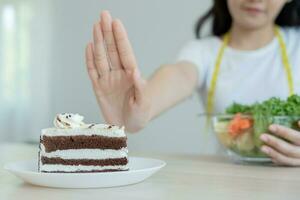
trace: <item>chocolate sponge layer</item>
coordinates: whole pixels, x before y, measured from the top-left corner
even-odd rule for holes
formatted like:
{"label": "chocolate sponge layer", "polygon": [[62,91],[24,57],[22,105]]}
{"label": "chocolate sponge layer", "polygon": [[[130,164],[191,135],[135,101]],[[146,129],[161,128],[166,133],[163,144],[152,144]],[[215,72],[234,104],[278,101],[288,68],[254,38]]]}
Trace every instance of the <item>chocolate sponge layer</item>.
{"label": "chocolate sponge layer", "polygon": [[94,135],[90,136],[79,135],[77,136],[44,136],[41,138],[41,142],[44,146],[46,152],[50,152],[58,150],[75,149],[112,149],[117,150],[127,146],[127,138],[125,137],[116,138],[101,136]]}
{"label": "chocolate sponge layer", "polygon": [[96,166],[106,166],[125,165],[128,163],[128,159],[124,157],[125,158],[107,159],[98,160],[88,159],[70,159],[52,158],[42,157],[41,160],[42,164],[53,164],[72,165],[83,165],[87,166],[91,165]]}

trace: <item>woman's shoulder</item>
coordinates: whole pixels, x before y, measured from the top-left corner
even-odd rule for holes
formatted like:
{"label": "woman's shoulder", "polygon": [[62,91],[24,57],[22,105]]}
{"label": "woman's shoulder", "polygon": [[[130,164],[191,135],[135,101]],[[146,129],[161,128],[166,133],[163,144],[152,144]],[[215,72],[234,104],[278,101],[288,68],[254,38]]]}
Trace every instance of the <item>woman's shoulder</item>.
{"label": "woman's shoulder", "polygon": [[218,37],[212,36],[208,36],[198,39],[194,39],[187,42],[185,44],[181,50],[180,51],[177,57],[177,61],[188,61],[193,63],[197,67],[199,74],[198,78],[199,80],[199,86],[202,86],[204,82],[208,68],[209,67],[212,60],[213,57],[214,59],[216,53],[219,46],[220,41]]}
{"label": "woman's shoulder", "polygon": [[202,54],[199,56],[209,56],[206,54],[214,53],[219,47],[220,43],[221,43],[219,38],[215,36],[208,36],[198,39],[194,39],[186,42],[182,48],[181,47],[181,52],[184,52],[188,54],[192,54],[197,55]]}
{"label": "woman's shoulder", "polygon": [[199,60],[201,59],[202,62],[212,57],[212,55],[215,55],[219,47],[220,42],[221,43],[219,38],[215,36],[208,36],[198,39],[194,39],[187,42],[185,44],[181,49],[179,52],[179,58],[190,58],[192,57]]}
{"label": "woman's shoulder", "polygon": [[198,39],[194,39],[187,42],[186,41],[185,47],[187,47],[195,49],[210,48],[214,47],[219,45],[220,41],[220,39],[218,37],[214,36],[205,36],[205,37]]}

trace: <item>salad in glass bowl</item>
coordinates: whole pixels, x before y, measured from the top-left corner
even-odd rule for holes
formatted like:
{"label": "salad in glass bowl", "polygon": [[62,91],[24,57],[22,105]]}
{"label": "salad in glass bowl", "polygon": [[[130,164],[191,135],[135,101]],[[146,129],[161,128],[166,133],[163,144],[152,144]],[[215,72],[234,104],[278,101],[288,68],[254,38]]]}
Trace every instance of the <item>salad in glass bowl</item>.
{"label": "salad in glass bowl", "polygon": [[300,96],[296,95],[292,95],[286,100],[282,100],[274,97],[263,102],[250,105],[244,105],[235,103],[226,109],[226,113],[224,114],[214,116],[212,120],[213,129],[219,141],[227,150],[228,154],[238,161],[261,162],[269,162],[271,161],[260,149],[263,143],[260,139],[260,135],[264,133],[273,134],[267,130],[271,124],[279,124],[293,129],[300,130],[298,126],[298,122],[300,119]]}

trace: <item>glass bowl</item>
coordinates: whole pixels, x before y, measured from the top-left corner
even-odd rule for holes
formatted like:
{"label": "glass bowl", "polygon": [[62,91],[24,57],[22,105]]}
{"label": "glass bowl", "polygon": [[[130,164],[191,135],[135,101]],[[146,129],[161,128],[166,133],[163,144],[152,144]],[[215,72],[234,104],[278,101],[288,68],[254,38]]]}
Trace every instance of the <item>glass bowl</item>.
{"label": "glass bowl", "polygon": [[272,134],[267,130],[271,124],[277,124],[289,127],[295,129],[299,129],[297,123],[300,119],[300,117],[296,116],[272,116],[254,117],[250,115],[244,115],[240,114],[232,115],[227,115],[217,115],[212,118],[213,131],[216,135],[219,141],[226,150],[227,155],[235,161],[240,162],[271,162],[270,158],[260,150],[263,143],[260,139],[260,135],[263,133],[267,133]]}

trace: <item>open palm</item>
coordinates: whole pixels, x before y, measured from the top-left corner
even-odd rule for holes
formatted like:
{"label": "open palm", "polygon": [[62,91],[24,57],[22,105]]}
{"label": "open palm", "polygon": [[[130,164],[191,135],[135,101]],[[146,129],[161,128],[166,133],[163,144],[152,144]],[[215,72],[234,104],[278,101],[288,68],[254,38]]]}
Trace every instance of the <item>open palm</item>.
{"label": "open palm", "polygon": [[149,102],[146,101],[144,93],[146,82],[140,75],[135,57],[125,29],[121,21],[112,19],[109,13],[106,11],[101,14],[101,20],[94,25],[93,32],[93,43],[88,43],[86,50],[86,61],[88,73],[99,105],[103,115],[107,123],[119,125],[125,125],[133,128],[134,121],[139,119],[140,114],[145,114],[145,109],[149,108]]}

